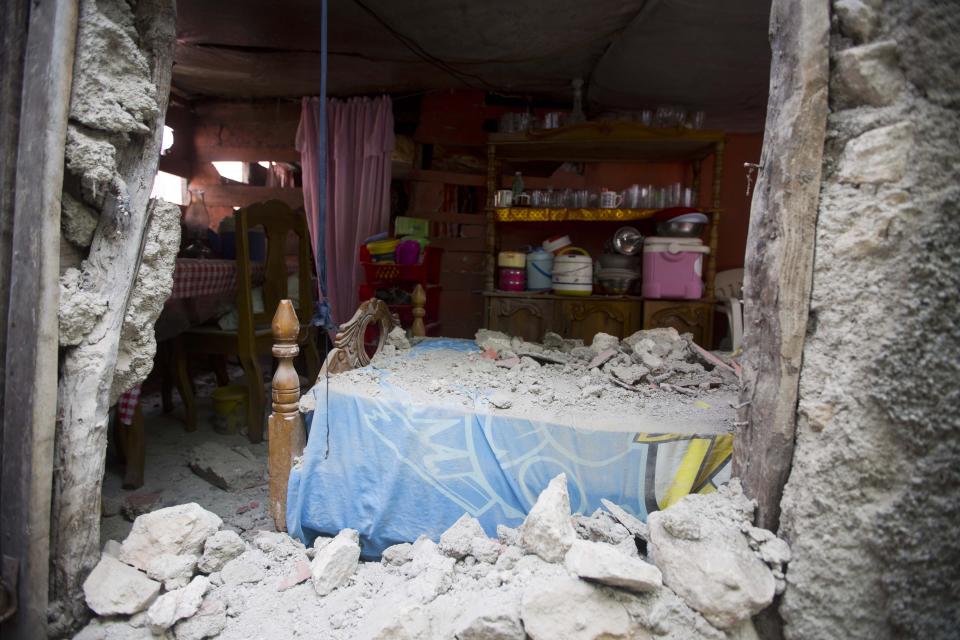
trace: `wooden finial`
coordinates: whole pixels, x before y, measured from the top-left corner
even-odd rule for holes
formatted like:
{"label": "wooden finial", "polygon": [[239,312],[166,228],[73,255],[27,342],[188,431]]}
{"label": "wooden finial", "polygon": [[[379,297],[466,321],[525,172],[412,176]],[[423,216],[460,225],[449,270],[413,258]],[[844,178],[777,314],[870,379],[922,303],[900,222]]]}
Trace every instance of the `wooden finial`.
{"label": "wooden finial", "polygon": [[426,334],[424,319],[426,312],[425,308],[426,298],[426,292],[422,285],[418,284],[413,291],[411,298],[413,306],[412,313],[414,318],[412,325],[411,332],[414,337],[424,337]]}
{"label": "wooden finial", "polygon": [[272,383],[272,412],[269,419],[269,463],[270,485],[270,509],[277,531],[285,531],[286,497],[289,474],[295,458],[302,455],[306,440],[302,416],[299,410],[300,387],[299,376],[292,361],[299,353],[298,341],[300,326],[296,313],[290,300],[285,299],[280,301],[272,322],[272,330],[274,341],[272,352],[279,361]]}

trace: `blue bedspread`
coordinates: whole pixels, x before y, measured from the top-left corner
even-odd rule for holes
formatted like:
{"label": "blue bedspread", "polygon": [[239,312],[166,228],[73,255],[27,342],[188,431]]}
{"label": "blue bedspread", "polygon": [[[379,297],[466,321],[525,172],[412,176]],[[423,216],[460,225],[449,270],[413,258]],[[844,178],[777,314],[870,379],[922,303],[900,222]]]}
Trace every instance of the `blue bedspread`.
{"label": "blue bedspread", "polygon": [[[566,473],[573,512],[590,513],[600,506],[600,498],[610,499],[645,520],[647,512],[667,506],[687,493],[711,491],[728,478],[732,439],[731,435],[647,434],[588,430],[493,414],[477,407],[411,404],[386,374],[381,380],[381,392],[374,397],[326,387],[322,379],[312,390],[317,403],[310,422],[308,443],[300,466],[292,471],[288,487],[287,522],[289,532],[309,545],[317,535],[333,535],[345,526],[359,530],[365,558],[375,557],[392,544],[411,541],[424,534],[435,540],[465,512],[478,518],[488,535],[495,537],[497,524],[519,525],[543,488],[560,472]],[[419,344],[409,357],[428,349],[476,350],[474,343],[440,338]]]}

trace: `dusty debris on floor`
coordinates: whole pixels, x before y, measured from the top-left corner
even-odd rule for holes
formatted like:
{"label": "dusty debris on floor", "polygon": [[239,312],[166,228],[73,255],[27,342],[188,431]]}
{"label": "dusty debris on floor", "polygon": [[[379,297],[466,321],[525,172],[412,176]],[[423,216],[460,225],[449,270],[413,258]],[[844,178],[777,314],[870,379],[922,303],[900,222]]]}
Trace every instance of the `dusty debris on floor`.
{"label": "dusty debris on floor", "polygon": [[197,376],[198,396],[198,429],[193,432],[185,431],[182,422],[175,417],[178,413],[163,415],[160,411],[159,393],[145,393],[141,399],[146,424],[145,429],[146,443],[145,485],[133,492],[122,490],[122,475],[114,468],[108,468],[104,481],[101,526],[101,544],[111,539],[122,540],[126,537],[136,517],[164,507],[190,502],[196,502],[222,519],[225,527],[240,533],[272,527],[272,521],[266,510],[268,493],[267,474],[267,443],[252,445],[243,435],[216,433],[212,426],[212,407],[208,396],[215,383],[212,375]]}
{"label": "dusty debris on floor", "polygon": [[[501,526],[497,541],[486,537],[476,520],[465,515],[435,542],[425,537],[387,549],[380,562],[361,562],[356,530],[345,529],[333,538],[318,538],[309,549],[281,532],[246,532],[246,540],[221,528],[220,518],[194,504],[171,506],[140,517],[115,558],[106,552],[86,585],[88,606],[102,614],[76,636],[79,640],[133,638],[174,638],[178,640],[262,638],[385,639],[491,638],[524,640],[647,638],[654,636],[675,640],[756,638],[750,617],[769,604],[780,587],[790,549],[770,532],[750,526],[754,506],[735,480],[712,495],[689,495],[667,510],[651,514],[649,529],[615,504],[590,516],[571,515],[565,477],[560,475],[542,492],[526,520],[516,531]],[[147,559],[160,557],[176,568],[176,582],[140,571]]]}
{"label": "dusty debris on floor", "polygon": [[639,331],[622,340],[599,332],[590,345],[547,332],[542,345],[481,328],[474,339],[481,352],[466,352],[452,348],[420,349],[413,358],[406,349],[390,344],[376,356],[371,366],[340,374],[329,381],[333,389],[376,396],[383,395],[382,381],[402,390],[404,398],[414,403],[449,402],[517,416],[539,415],[543,420],[560,424],[592,425],[601,430],[622,428],[624,415],[630,415],[632,426],[641,429],[690,429],[692,425],[713,432],[732,429],[733,411],[729,409],[736,401],[738,378],[733,365],[695,345],[689,336],[670,328]]}

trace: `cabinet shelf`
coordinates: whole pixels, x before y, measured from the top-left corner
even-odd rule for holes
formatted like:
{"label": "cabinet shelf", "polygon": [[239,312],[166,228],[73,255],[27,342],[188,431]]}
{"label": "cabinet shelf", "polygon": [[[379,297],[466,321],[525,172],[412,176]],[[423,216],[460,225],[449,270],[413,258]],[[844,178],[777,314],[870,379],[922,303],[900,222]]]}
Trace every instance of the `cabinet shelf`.
{"label": "cabinet shelf", "polygon": [[714,152],[716,144],[724,139],[723,131],[683,129],[679,128],[661,129],[646,127],[637,123],[601,121],[584,123],[556,129],[535,130],[527,132],[491,134],[488,141],[497,146],[497,155],[500,159],[533,161],[538,160],[595,162],[610,161],[662,162],[689,161],[706,158]]}

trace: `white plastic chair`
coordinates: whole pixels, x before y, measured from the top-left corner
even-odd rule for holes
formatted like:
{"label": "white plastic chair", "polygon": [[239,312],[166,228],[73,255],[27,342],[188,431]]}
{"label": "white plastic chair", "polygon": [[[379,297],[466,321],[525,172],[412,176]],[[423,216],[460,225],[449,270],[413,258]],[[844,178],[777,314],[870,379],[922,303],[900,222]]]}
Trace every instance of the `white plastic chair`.
{"label": "white plastic chair", "polygon": [[743,335],[743,316],[742,293],[744,268],[727,270],[717,273],[715,277],[715,295],[726,315],[731,336],[731,348],[734,353],[740,349]]}

